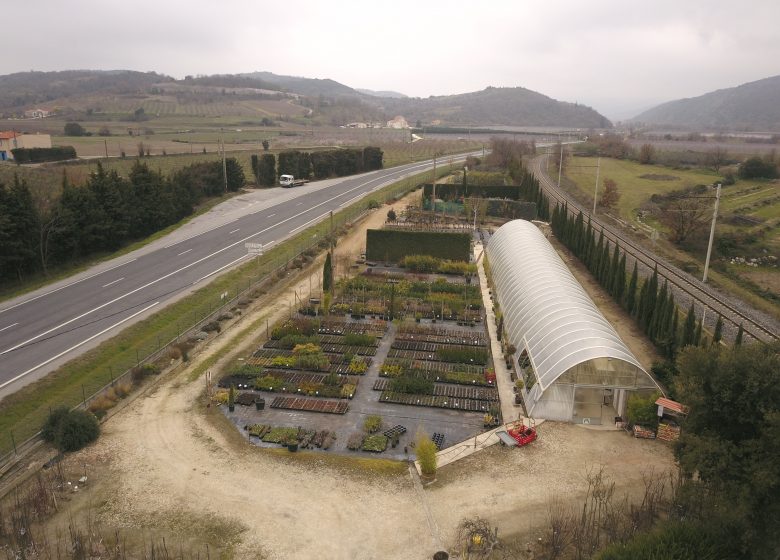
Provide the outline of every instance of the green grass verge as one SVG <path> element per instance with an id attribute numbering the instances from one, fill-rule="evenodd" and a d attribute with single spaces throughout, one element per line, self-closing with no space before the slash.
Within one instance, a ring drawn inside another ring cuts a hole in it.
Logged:
<path id="1" fill-rule="evenodd" d="M 220 295 L 226 291 L 232 297 L 327 236 L 330 230 L 330 221 L 326 219 L 271 249 L 259 258 L 217 277 L 207 285 L 128 328 L 92 350 L 66 364 L 51 374 L 0 401 L 0 455 L 12 451 L 12 437 L 18 443 L 34 435 L 40 428 L 50 409 L 58 405 L 77 406 L 83 399 L 83 394 L 89 397 L 119 375 L 137 364 L 139 360 L 153 353 L 216 309 L 221 303 Z M 390 185 L 356 202 L 334 215 L 334 227 L 340 227 L 365 211 L 368 200 L 389 201 L 401 196 L 429 177 L 428 172 Z M 443 168 L 436 171 L 443 175 L 448 171 Z"/>

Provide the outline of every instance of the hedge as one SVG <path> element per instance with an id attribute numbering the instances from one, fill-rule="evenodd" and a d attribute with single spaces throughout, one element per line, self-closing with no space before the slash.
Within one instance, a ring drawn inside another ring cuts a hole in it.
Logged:
<path id="1" fill-rule="evenodd" d="M 437 199 L 441 199 L 446 201 L 450 201 L 466 197 L 493 198 L 516 200 L 520 200 L 520 185 L 503 186 L 483 186 L 469 185 L 465 187 L 461 184 L 436 184 L 436 191 Z M 424 197 L 429 198 L 432 194 L 432 184 L 424 184 Z"/>
<path id="2" fill-rule="evenodd" d="M 11 150 L 15 161 L 20 164 L 27 163 L 35 163 L 73 159 L 77 157 L 75 149 L 71 146 L 59 146 L 50 148 L 18 148 Z"/>
<path id="3" fill-rule="evenodd" d="M 427 255 L 442 259 L 457 261 L 469 261 L 471 248 L 471 235 L 467 233 L 454 233 L 369 229 L 367 233 L 366 248 L 366 259 L 371 260 L 378 260 L 390 262 L 399 262 L 409 255 Z"/>

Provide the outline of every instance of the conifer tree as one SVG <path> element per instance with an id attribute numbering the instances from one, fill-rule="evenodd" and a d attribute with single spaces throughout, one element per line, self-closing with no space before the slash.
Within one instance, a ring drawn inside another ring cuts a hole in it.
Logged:
<path id="1" fill-rule="evenodd" d="M 696 320 L 694 307 L 694 303 L 692 302 L 687 315 L 683 330 L 681 343 L 681 347 L 685 347 L 694 344 L 696 325 Z"/>
<path id="2" fill-rule="evenodd" d="M 324 263 L 323 270 L 323 292 L 331 292 L 333 284 L 333 280 L 332 259 L 331 252 L 328 252 Z"/>
<path id="3" fill-rule="evenodd" d="M 743 341 L 744 328 L 742 323 L 740 323 L 737 334 L 736 336 L 734 345 L 737 346 L 741 346 Z"/>
<path id="4" fill-rule="evenodd" d="M 624 251 L 619 263 L 617 273 L 618 271 L 615 289 L 615 298 L 618 303 L 622 305 L 626 287 L 626 255 Z"/>
<path id="5" fill-rule="evenodd" d="M 635 262 L 630 281 L 629 280 L 628 291 L 626 297 L 626 309 L 630 315 L 633 315 L 637 306 L 636 295 L 638 284 L 638 265 L 636 259 Z"/>
<path id="6" fill-rule="evenodd" d="M 692 345 L 696 346 L 700 346 L 702 341 L 702 322 L 698 320 L 697 324 L 693 342 Z"/>
<path id="7" fill-rule="evenodd" d="M 620 258 L 620 254 L 619 245 L 616 240 L 614 249 L 610 263 L 610 267 L 607 280 L 608 291 L 614 298 L 617 293 L 617 286 L 619 274 Z"/>
<path id="8" fill-rule="evenodd" d="M 715 327 L 712 343 L 713 346 L 718 345 L 722 339 L 723 321 L 721 314 L 719 314 Z"/>

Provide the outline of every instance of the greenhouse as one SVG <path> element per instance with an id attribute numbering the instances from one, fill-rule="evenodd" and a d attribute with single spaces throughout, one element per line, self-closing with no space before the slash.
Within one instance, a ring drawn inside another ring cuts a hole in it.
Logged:
<path id="1" fill-rule="evenodd" d="M 589 424 L 611 423 L 624 413 L 628 396 L 632 392 L 654 392 L 660 388 L 627 347 L 575 278 L 542 232 L 531 221 L 515 220 L 502 226 L 489 240 L 486 251 L 507 341 L 516 348 L 513 358 L 518 375 L 524 381 L 523 394 L 530 415 L 539 418 Z"/>

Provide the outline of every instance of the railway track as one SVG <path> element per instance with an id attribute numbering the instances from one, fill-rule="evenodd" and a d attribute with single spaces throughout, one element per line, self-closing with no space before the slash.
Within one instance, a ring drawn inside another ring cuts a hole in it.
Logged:
<path id="1" fill-rule="evenodd" d="M 657 265 L 659 277 L 666 279 L 671 287 L 684 294 L 698 304 L 697 312 L 700 318 L 705 315 L 714 324 L 716 318 L 719 313 L 726 324 L 730 323 L 733 333 L 742 323 L 745 336 L 767 343 L 780 340 L 777 327 L 755 317 L 757 313 L 742 310 L 748 308 L 747 304 L 731 302 L 723 295 L 657 255 L 645 249 L 623 233 L 591 216 L 589 211 L 562 191 L 558 189 L 555 182 L 544 172 L 543 163 L 547 156 L 543 155 L 532 159 L 532 171 L 539 181 L 542 188 L 550 199 L 551 204 L 558 202 L 568 204 L 569 213 L 575 215 L 581 210 L 584 218 L 591 217 L 591 223 L 594 228 L 604 232 L 605 238 L 613 244 L 618 242 L 628 256 L 633 258 L 651 272 Z M 710 310 L 710 315 L 704 312 Z"/>

